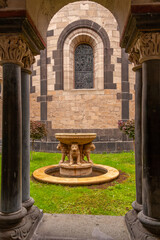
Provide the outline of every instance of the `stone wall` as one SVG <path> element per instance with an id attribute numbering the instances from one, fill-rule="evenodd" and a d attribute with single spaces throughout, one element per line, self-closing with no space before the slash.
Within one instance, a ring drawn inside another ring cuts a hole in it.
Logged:
<path id="1" fill-rule="evenodd" d="M 132 145 L 129 139 L 123 136 L 117 128 L 117 122 L 121 119 L 133 119 L 135 110 L 134 107 L 135 75 L 132 69 L 132 64 L 129 63 L 127 54 L 119 47 L 120 36 L 118 24 L 112 13 L 100 5 L 92 2 L 84 1 L 71 3 L 62 8 L 52 19 L 48 28 L 47 35 L 47 50 L 41 51 L 41 55 L 36 57 L 36 61 L 32 69 L 32 74 L 30 84 L 30 98 L 31 120 L 45 121 L 47 123 L 49 135 L 46 143 L 37 142 L 37 150 L 44 151 L 56 151 L 56 141 L 53 135 L 56 132 L 97 132 L 97 137 L 96 142 L 97 152 L 101 152 L 110 151 L 115 152 L 132 149 Z M 74 51 L 77 45 L 83 42 L 92 46 L 94 55 L 94 89 L 74 89 Z M 2 104 L 0 100 L 0 117 Z M 0 135 L 1 133 L 1 124 L 0 126 Z"/>
<path id="2" fill-rule="evenodd" d="M 40 94 L 40 80 L 43 76 L 40 76 L 40 65 L 41 60 L 38 56 L 33 67 L 32 85 L 35 86 L 35 93 L 31 93 L 31 118 L 41 120 L 42 112 L 42 99 L 37 101 L 36 97 L 41 96 L 45 97 L 44 103 L 46 101 L 47 115 L 47 119 L 46 120 L 51 122 L 51 128 L 56 129 L 110 129 L 117 128 L 117 121 L 123 119 L 122 114 L 123 111 L 129 112 L 128 113 L 129 118 L 134 118 L 134 75 L 131 64 L 127 64 L 128 69 L 127 76 L 129 89 L 122 91 L 122 57 L 121 49 L 119 46 L 120 36 L 116 20 L 110 12 L 100 5 L 92 2 L 84 1 L 81 2 L 71 3 L 62 8 L 52 19 L 48 28 L 47 37 L 47 54 L 46 58 L 47 78 L 47 95 Z M 91 34 L 92 31 L 94 33 L 95 45 L 98 53 L 94 60 L 100 64 L 95 68 L 94 75 L 95 89 L 82 90 L 74 89 L 74 46 L 80 42 L 80 38 L 84 43 L 84 35 Z M 109 85 L 104 89 L 105 76 L 103 74 L 105 66 L 103 61 L 104 57 L 104 50 L 101 37 L 100 38 L 92 28 L 79 28 L 70 33 L 65 39 L 63 51 L 63 90 L 55 90 L 56 79 L 60 78 L 60 73 L 61 64 L 57 50 L 62 33 L 66 30 L 68 26 L 84 19 L 89 21 L 93 21 L 101 27 L 107 33 L 110 46 L 110 62 L 112 70 L 107 73 L 107 80 L 109 84 L 112 82 L 112 85 Z M 127 101 L 128 103 L 128 109 L 122 109 L 122 100 Z M 51 96 L 50 101 L 46 100 L 48 95 Z M 72 44 L 72 48 L 68 47 L 75 41 L 75 45 Z M 127 99 L 124 99 L 124 93 L 127 95 Z"/>

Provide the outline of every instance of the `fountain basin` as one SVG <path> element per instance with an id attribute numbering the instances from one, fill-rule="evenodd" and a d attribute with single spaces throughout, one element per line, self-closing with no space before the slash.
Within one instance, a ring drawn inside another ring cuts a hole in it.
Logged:
<path id="1" fill-rule="evenodd" d="M 55 135 L 56 139 L 57 139 L 62 143 L 70 145 L 73 143 L 76 143 L 80 145 L 86 144 L 92 142 L 96 137 L 96 133 L 56 133 Z"/>
<path id="2" fill-rule="evenodd" d="M 38 169 L 33 172 L 33 176 L 37 181 L 46 183 L 55 184 L 68 185 L 73 186 L 77 186 L 101 184 L 104 183 L 109 182 L 115 179 L 119 176 L 119 171 L 116 169 L 109 166 L 97 164 L 95 164 L 91 167 L 94 169 L 98 169 L 100 170 L 102 174 L 98 176 L 92 177 L 78 177 L 80 178 L 74 177 L 70 177 L 72 178 L 66 177 L 59 177 L 53 176 L 52 177 L 51 172 L 55 171 L 59 171 L 60 166 L 58 165 L 52 165 L 43 167 Z"/>

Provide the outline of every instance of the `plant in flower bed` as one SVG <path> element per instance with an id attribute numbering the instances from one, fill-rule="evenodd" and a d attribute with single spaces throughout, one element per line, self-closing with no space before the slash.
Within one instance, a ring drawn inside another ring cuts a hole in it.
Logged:
<path id="1" fill-rule="evenodd" d="M 135 137 L 135 120 L 133 119 L 131 120 L 126 121 L 120 120 L 118 122 L 118 128 L 125 134 L 129 136 L 129 138 L 133 138 L 134 141 Z"/>
<path id="2" fill-rule="evenodd" d="M 30 137 L 32 141 L 32 153 L 34 150 L 34 144 L 35 140 L 40 140 L 45 137 L 47 136 L 47 134 L 46 125 L 43 123 L 36 121 L 30 121 Z M 31 154 L 31 158 L 32 160 L 32 156 Z"/>

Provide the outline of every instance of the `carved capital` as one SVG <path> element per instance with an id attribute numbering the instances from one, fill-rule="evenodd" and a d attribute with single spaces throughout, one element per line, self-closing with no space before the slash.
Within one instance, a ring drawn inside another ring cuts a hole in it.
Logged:
<path id="1" fill-rule="evenodd" d="M 25 55 L 24 56 L 22 60 L 22 61 L 24 65 L 24 69 L 30 70 L 30 69 L 32 65 L 33 63 L 34 65 L 35 59 L 35 58 L 28 46 L 27 46 Z"/>
<path id="2" fill-rule="evenodd" d="M 2 65 L 5 63 L 13 63 L 28 67 L 30 66 L 30 64 L 34 62 L 34 58 L 32 55 L 26 42 L 20 35 L 14 36 L 9 36 L 5 35 L 7 36 L 0 36 L 0 64 Z"/>
<path id="3" fill-rule="evenodd" d="M 139 68 L 141 67 L 140 59 L 140 55 L 139 50 L 135 47 L 133 47 L 130 51 L 129 57 L 129 61 L 133 63 L 134 63 L 133 71 L 134 70 L 135 71 Z"/>
<path id="4" fill-rule="evenodd" d="M 149 32 L 147 33 L 142 33 L 137 41 L 135 47 L 137 52 L 138 51 L 140 55 L 140 57 L 139 62 L 141 63 L 148 60 L 155 59 L 160 59 L 160 33 L 158 32 Z"/>

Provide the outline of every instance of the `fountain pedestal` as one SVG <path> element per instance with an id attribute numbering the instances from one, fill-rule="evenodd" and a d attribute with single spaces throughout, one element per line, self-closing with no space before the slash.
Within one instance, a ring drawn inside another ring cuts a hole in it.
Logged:
<path id="1" fill-rule="evenodd" d="M 57 147 L 58 150 L 61 150 L 62 154 L 62 156 L 61 160 L 59 164 L 60 168 L 60 174 L 61 176 L 72 177 L 81 177 L 90 176 L 92 172 L 92 166 L 93 164 L 90 158 L 90 152 L 94 150 L 95 146 L 92 142 L 96 137 L 96 133 L 58 133 L 54 135 L 60 142 Z M 87 161 L 83 160 L 86 155 Z M 68 159 L 68 161 L 65 161 L 66 156 Z"/>
<path id="2" fill-rule="evenodd" d="M 92 171 L 92 164 L 90 163 L 85 163 L 81 165 L 77 165 L 77 164 L 70 165 L 66 163 L 62 163 L 64 164 L 60 164 L 60 175 L 66 177 L 84 177 L 84 176 L 86 177 L 91 175 Z"/>
<path id="3" fill-rule="evenodd" d="M 82 186 L 86 185 L 99 184 L 111 181 L 119 176 L 119 171 L 116 169 L 105 165 L 93 164 L 90 158 L 90 152 L 96 148 L 92 142 L 96 137 L 96 133 L 57 133 L 55 136 L 60 142 L 56 148 L 62 151 L 62 156 L 59 165 L 46 166 L 38 169 L 33 172 L 33 177 L 37 180 L 41 182 L 49 183 L 54 184 L 59 184 L 73 186 Z M 93 169 L 93 174 L 91 174 Z M 96 175 L 94 177 L 95 171 Z M 86 160 L 83 159 L 86 157 Z M 67 158 L 67 161 L 64 159 Z"/>

